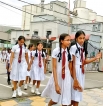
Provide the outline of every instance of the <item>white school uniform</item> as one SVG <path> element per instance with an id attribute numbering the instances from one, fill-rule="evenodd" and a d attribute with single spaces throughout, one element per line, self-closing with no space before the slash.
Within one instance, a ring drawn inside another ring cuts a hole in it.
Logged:
<path id="1" fill-rule="evenodd" d="M 10 59 L 11 53 L 7 53 L 7 59 L 8 63 L 10 63 Z"/>
<path id="2" fill-rule="evenodd" d="M 0 51 L 0 59 L 2 59 L 2 51 Z"/>
<path id="3" fill-rule="evenodd" d="M 31 55 L 32 51 L 28 50 L 28 54 L 29 62 L 31 61 Z M 31 69 L 29 72 L 27 69 L 27 75 L 25 75 L 30 77 Z"/>
<path id="4" fill-rule="evenodd" d="M 46 87 L 42 93 L 43 98 L 44 97 L 48 97 L 52 99 L 52 101 L 53 101 L 60 104 L 61 106 L 61 104 L 64 105 L 70 105 L 71 103 L 71 76 L 70 71 L 68 65 L 69 67 L 68 63 L 69 65 L 68 58 L 68 53 L 66 48 L 65 52 L 66 51 L 65 55 L 66 59 L 65 66 L 65 78 L 63 81 L 62 76 L 62 61 L 61 59 L 59 63 L 58 60 L 59 59 L 58 55 L 60 51 L 60 48 L 58 48 L 60 47 L 56 48 L 53 50 L 52 57 L 53 58 L 57 59 L 57 71 L 56 69 L 57 73 L 57 77 L 58 83 L 60 87 L 61 91 L 61 95 L 56 93 L 55 88 L 55 84 L 53 74 L 51 76 Z M 62 48 L 61 52 L 62 54 L 64 50 Z"/>
<path id="5" fill-rule="evenodd" d="M 34 59 L 33 63 L 31 67 L 31 75 L 30 76 L 32 80 L 36 80 L 40 81 L 44 80 L 45 76 L 44 72 L 44 68 L 43 57 L 41 56 L 41 61 L 42 67 L 40 69 L 39 64 L 39 52 L 41 53 L 42 56 L 42 52 L 43 51 L 40 51 L 37 50 L 38 56 L 38 57 L 35 56 L 36 50 L 32 52 L 32 57 L 33 55 Z M 43 52 L 44 56 L 45 59 L 45 53 Z"/>
<path id="6" fill-rule="evenodd" d="M 14 56 L 12 64 L 12 68 L 10 76 L 11 80 L 15 81 L 19 81 L 27 79 L 26 78 L 26 75 L 27 71 L 26 73 L 27 69 L 27 65 L 25 57 L 25 53 L 27 53 L 27 49 L 23 44 L 22 46 L 22 50 L 21 63 L 18 62 L 19 55 L 20 51 L 20 48 L 18 44 L 14 46 L 13 47 L 11 51 L 14 53 Z"/>
<path id="7" fill-rule="evenodd" d="M 2 52 L 2 59 L 6 59 L 7 55 L 7 53 L 4 49 Z"/>
<path id="8" fill-rule="evenodd" d="M 81 60 L 80 62 L 81 58 L 81 54 L 80 56 L 81 52 L 81 49 L 79 54 L 79 50 L 77 54 L 76 52 L 77 48 L 76 45 L 73 45 L 70 50 L 72 52 L 72 56 L 73 54 L 76 58 L 75 62 L 76 60 L 75 64 L 76 74 L 76 76 L 82 88 L 84 89 L 84 86 L 85 74 L 82 73 L 82 68 L 80 68 L 80 64 L 81 66 L 82 64 Z M 83 96 L 82 98 L 82 92 L 80 92 L 76 90 L 73 89 L 73 85 L 72 87 L 72 100 L 78 102 L 82 101 Z M 79 48 L 82 48 L 78 43 L 77 44 Z M 85 58 L 85 51 L 84 53 L 83 56 L 84 54 L 83 58 Z M 72 80 L 72 86 L 73 84 L 73 78 Z"/>

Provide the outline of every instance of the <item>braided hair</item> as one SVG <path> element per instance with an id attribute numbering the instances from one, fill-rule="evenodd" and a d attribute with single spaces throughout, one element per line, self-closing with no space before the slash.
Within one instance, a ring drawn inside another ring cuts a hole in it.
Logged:
<path id="1" fill-rule="evenodd" d="M 59 57 L 58 61 L 59 63 L 62 57 L 61 48 L 62 50 L 61 45 L 62 45 L 61 40 L 64 40 L 66 38 L 64 37 L 70 36 L 68 34 L 64 33 L 60 35 L 59 40 L 59 45 L 60 51 L 58 55 L 56 56 Z M 67 48 L 68 56 L 68 61 L 72 60 L 71 59 L 71 57 L 68 46 Z"/>
<path id="2" fill-rule="evenodd" d="M 80 49 L 77 44 L 76 41 L 76 40 L 82 33 L 85 37 L 85 35 L 84 31 L 80 30 L 78 31 L 77 31 L 75 35 L 75 39 L 76 47 L 77 47 L 76 54 L 79 52 L 80 55 Z M 85 41 L 84 40 L 83 49 L 85 53 L 85 57 L 86 57 L 88 53 L 87 48 L 87 42 Z"/>
<path id="3" fill-rule="evenodd" d="M 36 51 L 35 56 L 38 57 L 37 48 L 36 46 Z M 43 42 L 39 42 L 38 41 L 37 46 L 40 44 L 44 45 L 41 43 Z M 42 55 L 40 56 L 45 57 L 43 52 L 43 48 L 42 51 Z"/>

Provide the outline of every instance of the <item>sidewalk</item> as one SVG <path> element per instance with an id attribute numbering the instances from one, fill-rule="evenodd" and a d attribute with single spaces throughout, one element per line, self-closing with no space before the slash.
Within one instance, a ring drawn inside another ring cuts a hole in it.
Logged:
<path id="1" fill-rule="evenodd" d="M 34 96 L 30 97 L 26 98 L 27 97 L 23 98 L 18 98 L 6 101 L 2 101 L 0 102 L 0 106 L 45 106 L 48 101 L 49 101 L 49 99 L 38 97 L 40 96 Z M 94 89 L 90 89 L 84 90 L 83 95 L 83 100 L 80 104 L 79 106 L 103 106 L 103 88 L 100 89 L 96 88 Z M 59 105 L 53 105 L 56 106 L 61 106 Z"/>

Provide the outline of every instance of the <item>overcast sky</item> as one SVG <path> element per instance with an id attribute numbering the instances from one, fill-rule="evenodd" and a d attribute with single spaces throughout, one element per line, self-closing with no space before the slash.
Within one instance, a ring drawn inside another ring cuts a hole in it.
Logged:
<path id="1" fill-rule="evenodd" d="M 17 10 L 4 5 L 5 4 L 0 3 L 0 25 L 5 25 L 16 26 L 20 27 L 21 25 L 22 15 L 21 11 L 19 11 Z M 86 7 L 93 10 L 93 11 L 97 12 L 98 15 L 103 15 L 103 0 L 84 0 L 88 2 L 87 3 Z M 15 0 L 0 0 L 1 1 L 5 2 L 6 3 L 11 4 L 16 7 L 21 8 L 22 8 L 23 5 L 27 5 L 26 4 L 19 2 L 21 1 Z M 33 3 L 35 4 L 36 3 L 40 3 L 41 0 L 22 0 L 24 1 L 28 1 L 26 2 L 30 1 L 28 2 Z M 75 0 L 70 0 L 71 9 L 72 11 L 73 7 L 73 1 Z M 47 3 L 51 1 L 54 1 L 52 0 L 45 0 L 45 3 Z M 68 2 L 69 0 L 61 0 L 59 1 L 64 1 Z"/>

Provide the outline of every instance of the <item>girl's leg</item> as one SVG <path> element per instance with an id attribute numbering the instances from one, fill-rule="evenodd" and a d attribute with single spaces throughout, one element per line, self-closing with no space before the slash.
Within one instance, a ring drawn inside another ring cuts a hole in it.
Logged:
<path id="1" fill-rule="evenodd" d="M 51 106 L 56 104 L 58 103 L 56 103 L 51 100 L 50 100 L 47 106 Z"/>
<path id="2" fill-rule="evenodd" d="M 18 91 L 18 95 L 21 96 L 22 96 L 22 94 L 21 87 L 24 81 L 25 80 L 23 80 L 19 82 Z"/>
<path id="3" fill-rule="evenodd" d="M 38 95 L 42 94 L 41 93 L 40 94 L 39 89 L 41 81 L 37 81 L 37 84 L 35 93 Z"/>
<path id="4" fill-rule="evenodd" d="M 79 102 L 73 101 L 72 100 L 72 105 L 70 106 L 79 106 Z"/>
<path id="5" fill-rule="evenodd" d="M 31 88 L 31 93 L 34 93 L 35 91 L 35 86 L 36 80 L 33 80 L 33 84 Z"/>
<path id="6" fill-rule="evenodd" d="M 31 78 L 29 76 L 29 87 L 31 87 Z"/>
<path id="7" fill-rule="evenodd" d="M 24 90 L 27 90 L 27 84 L 29 77 L 27 75 L 24 87 Z"/>
<path id="8" fill-rule="evenodd" d="M 11 86 L 12 84 L 12 91 L 14 91 L 14 89 L 13 80 Z"/>
<path id="9" fill-rule="evenodd" d="M 8 78 L 8 85 L 11 85 L 10 80 L 10 72 L 7 72 Z"/>
<path id="10" fill-rule="evenodd" d="M 13 81 L 14 90 L 13 93 L 12 97 L 15 98 L 16 97 L 16 93 L 17 85 L 17 81 Z"/>

